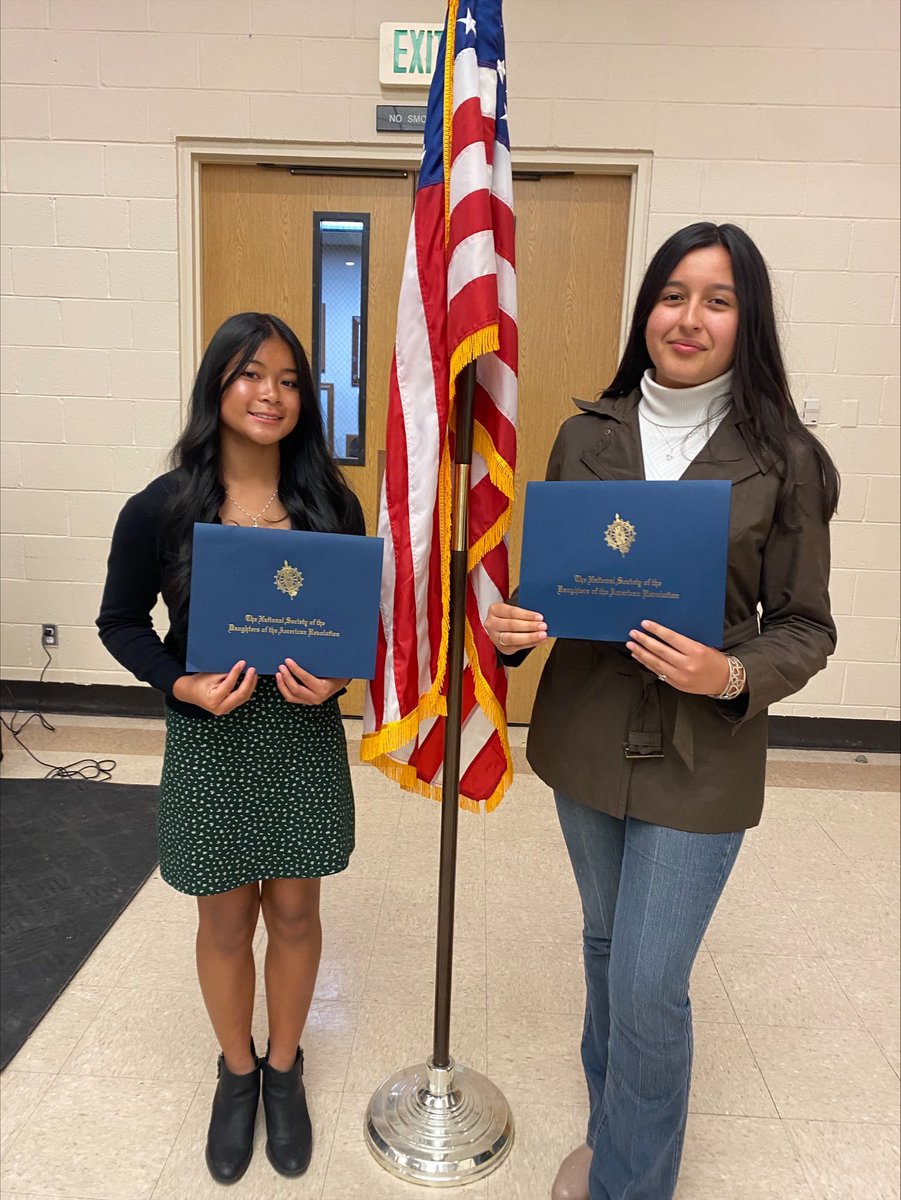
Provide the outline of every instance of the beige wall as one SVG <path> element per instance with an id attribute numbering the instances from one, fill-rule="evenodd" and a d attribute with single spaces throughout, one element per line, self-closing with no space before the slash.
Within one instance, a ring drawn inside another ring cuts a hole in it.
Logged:
<path id="1" fill-rule="evenodd" d="M 57 621 L 62 641 L 48 678 L 86 683 L 130 682 L 99 645 L 93 628 L 112 523 L 124 499 L 156 474 L 180 424 L 176 137 L 377 144 L 378 26 L 382 20 L 440 21 L 442 0 L 2 0 L 2 560 L 2 676 L 34 679 L 40 670 L 39 621 Z M 737 220 L 756 238 L 776 274 L 795 398 L 821 401 L 821 432 L 844 474 L 844 499 L 834 531 L 833 596 L 842 640 L 832 666 L 780 712 L 841 717 L 898 718 L 899 404 L 898 4 L 893 0 L 664 0 L 506 0 L 511 116 L 514 149 L 653 152 L 646 243 L 632 247 L 642 261 L 671 230 L 699 217 Z M 392 93 L 389 100 L 424 103 L 422 94 Z"/>

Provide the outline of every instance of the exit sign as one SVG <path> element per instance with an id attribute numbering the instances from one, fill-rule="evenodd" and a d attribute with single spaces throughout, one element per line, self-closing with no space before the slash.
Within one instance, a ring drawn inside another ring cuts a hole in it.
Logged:
<path id="1" fill-rule="evenodd" d="M 380 25 L 380 43 L 379 80 L 382 85 L 428 87 L 434 74 L 443 26 L 439 25 L 385 22 Z"/>

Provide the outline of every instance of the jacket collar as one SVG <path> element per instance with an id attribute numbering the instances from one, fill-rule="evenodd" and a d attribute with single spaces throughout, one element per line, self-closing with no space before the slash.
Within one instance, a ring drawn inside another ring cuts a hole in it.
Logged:
<path id="1" fill-rule="evenodd" d="M 627 396 L 589 401 L 573 398 L 576 404 L 582 411 L 599 417 L 595 434 L 581 455 L 581 461 L 602 480 L 643 480 L 645 476 L 638 413 L 640 393 L 637 389 Z M 682 479 L 726 479 L 737 482 L 757 473 L 766 473 L 773 465 L 757 448 L 752 446 L 744 427 L 747 421 L 732 408 L 714 432 L 711 438 L 687 468 Z"/>

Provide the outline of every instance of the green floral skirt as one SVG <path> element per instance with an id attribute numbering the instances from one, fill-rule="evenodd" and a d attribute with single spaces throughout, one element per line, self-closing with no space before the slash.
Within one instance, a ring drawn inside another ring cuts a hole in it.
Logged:
<path id="1" fill-rule="evenodd" d="M 345 738 L 337 698 L 318 706 L 291 705 L 280 696 L 272 677 L 261 677 L 251 700 L 227 715 L 207 720 L 188 717 L 167 708 L 167 727 L 158 816 L 161 875 L 175 889 L 193 895 L 217 894 L 264 878 L 319 877 L 345 870 L 354 846 L 354 803 Z"/>

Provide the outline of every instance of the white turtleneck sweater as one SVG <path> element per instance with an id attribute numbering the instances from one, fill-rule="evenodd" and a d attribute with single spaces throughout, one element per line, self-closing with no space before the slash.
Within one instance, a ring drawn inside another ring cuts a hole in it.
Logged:
<path id="1" fill-rule="evenodd" d="M 699 386 L 683 388 L 669 388 L 655 382 L 652 371 L 647 370 L 640 383 L 641 396 L 638 408 L 646 480 L 678 480 L 709 439 L 731 406 L 732 370 Z"/>

